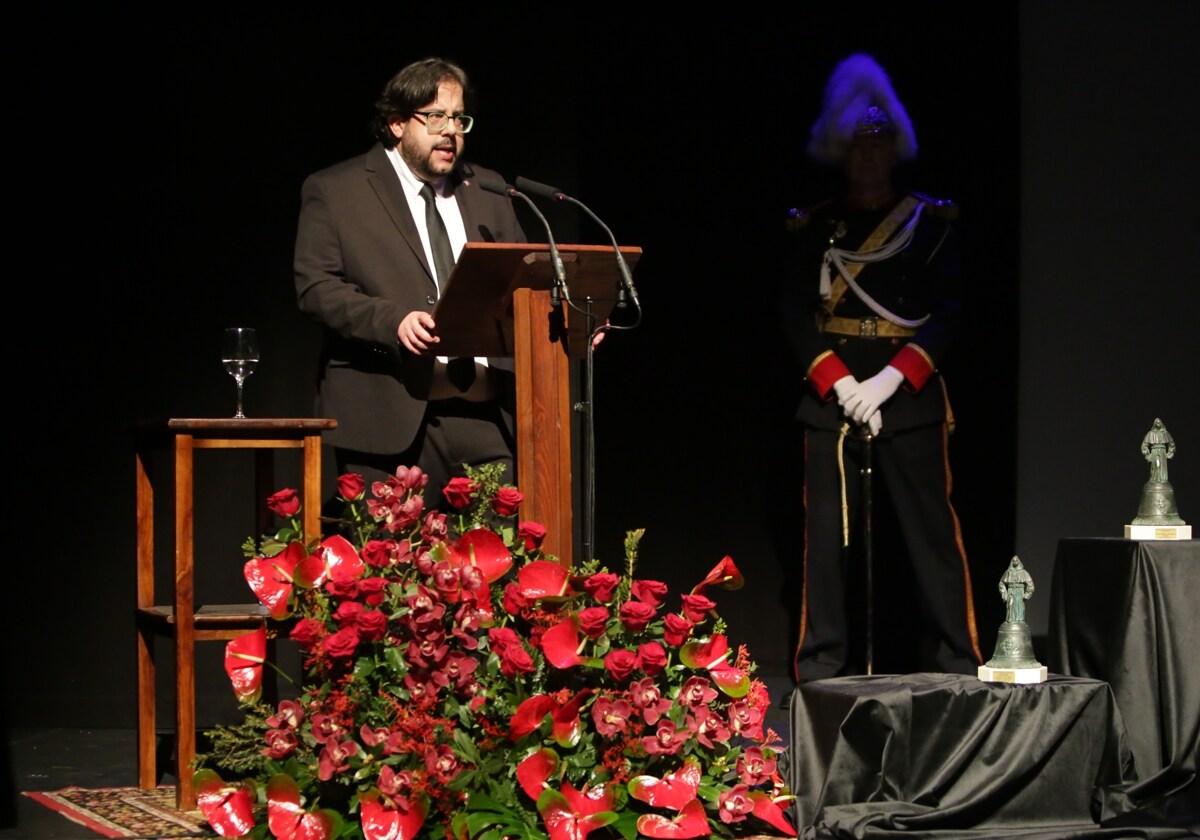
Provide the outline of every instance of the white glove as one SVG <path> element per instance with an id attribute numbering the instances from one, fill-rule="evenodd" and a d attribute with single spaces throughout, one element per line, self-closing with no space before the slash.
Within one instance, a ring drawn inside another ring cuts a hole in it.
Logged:
<path id="1" fill-rule="evenodd" d="M 904 380 L 903 374 L 889 364 L 874 376 L 862 382 L 850 397 L 842 405 L 844 412 L 855 422 L 861 424 L 881 407 L 898 389 Z"/>
<path id="2" fill-rule="evenodd" d="M 836 394 L 839 406 L 844 408 L 848 400 L 852 398 L 859 386 L 858 382 L 852 375 L 845 375 L 833 384 L 833 388 Z"/>
<path id="3" fill-rule="evenodd" d="M 881 412 L 877 410 L 867 418 L 867 425 L 872 437 L 878 436 L 882 426 L 882 416 Z"/>

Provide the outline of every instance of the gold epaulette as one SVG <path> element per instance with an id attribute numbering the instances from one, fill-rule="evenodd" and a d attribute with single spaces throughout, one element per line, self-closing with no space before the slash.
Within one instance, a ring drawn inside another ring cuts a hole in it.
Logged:
<path id="1" fill-rule="evenodd" d="M 957 219 L 959 214 L 959 207 L 951 199 L 939 199 L 917 191 L 910 191 L 910 194 L 925 203 L 925 211 L 945 221 L 953 221 Z"/>

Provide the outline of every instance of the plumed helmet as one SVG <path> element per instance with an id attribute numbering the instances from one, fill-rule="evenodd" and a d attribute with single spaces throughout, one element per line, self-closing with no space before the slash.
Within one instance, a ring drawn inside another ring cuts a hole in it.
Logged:
<path id="1" fill-rule="evenodd" d="M 903 105 L 899 100 L 884 69 L 868 54 L 856 53 L 843 60 L 833 71 L 826 86 L 822 113 L 814 123 L 807 151 L 810 157 L 826 163 L 840 162 L 843 158 L 855 135 L 891 133 L 894 138 L 898 160 L 911 160 L 917 156 L 917 143 L 911 122 Z"/>

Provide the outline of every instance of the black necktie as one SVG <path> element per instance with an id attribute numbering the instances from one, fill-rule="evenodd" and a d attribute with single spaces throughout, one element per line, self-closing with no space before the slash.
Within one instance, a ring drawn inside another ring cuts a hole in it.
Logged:
<path id="1" fill-rule="evenodd" d="M 440 291 L 444 292 L 446 284 L 455 262 L 449 236 L 441 216 L 436 207 L 435 196 L 432 186 L 426 182 L 422 187 L 420 193 L 425 202 L 426 212 L 426 223 L 436 276 Z"/>
<path id="2" fill-rule="evenodd" d="M 432 186 L 428 183 L 424 183 L 420 191 L 426 207 L 426 223 L 434 265 L 440 292 L 444 291 L 455 262 L 448 234 L 442 218 L 436 207 L 435 196 Z M 468 391 L 475 378 L 475 364 L 473 358 L 455 357 L 448 360 L 447 369 L 447 378 L 461 391 Z"/>

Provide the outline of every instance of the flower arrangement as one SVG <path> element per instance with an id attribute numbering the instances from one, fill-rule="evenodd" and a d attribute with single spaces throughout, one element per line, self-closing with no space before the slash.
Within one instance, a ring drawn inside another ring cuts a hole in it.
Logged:
<path id="1" fill-rule="evenodd" d="M 710 593 L 741 588 L 744 579 L 729 556 L 668 610 L 668 586 L 635 575 L 641 531 L 628 532 L 621 575 L 593 561 L 571 570 L 540 550 L 546 529 L 534 522 L 516 522 L 523 494 L 498 482 L 499 471 L 485 466 L 450 482 L 444 492 L 456 514 L 426 510 L 423 494 L 427 477 L 417 468 L 401 467 L 367 494 L 361 475 L 339 476 L 339 496 L 347 505 L 336 535 L 305 544 L 297 492 L 286 488 L 271 496 L 267 506 L 287 523 L 276 534 L 245 542 L 245 577 L 275 625 L 299 646 L 306 671 L 297 696 L 270 707 L 260 701 L 267 637 L 265 628 L 227 643 L 225 666 L 246 716 L 243 724 L 211 730 L 213 750 L 197 758 L 194 778 L 200 810 L 218 835 L 292 840 L 452 838 L 686 838 L 706 836 L 797 835 L 786 811 L 791 798 L 777 765 L 783 747 L 778 734 L 763 725 L 770 698 L 745 647 L 732 648 Z"/>

